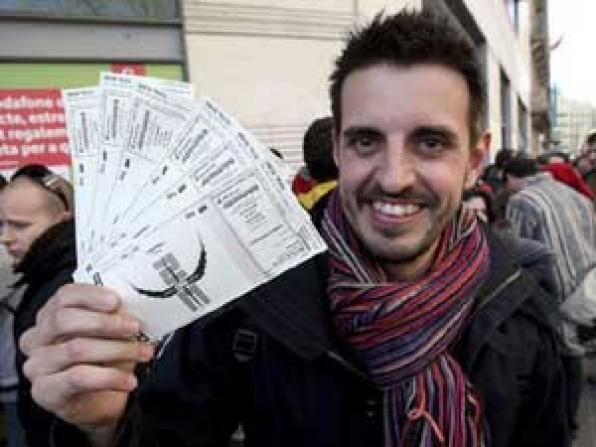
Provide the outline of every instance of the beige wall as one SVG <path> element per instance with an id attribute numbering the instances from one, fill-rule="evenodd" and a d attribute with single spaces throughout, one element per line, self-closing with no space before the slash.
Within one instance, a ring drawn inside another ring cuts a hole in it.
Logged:
<path id="1" fill-rule="evenodd" d="M 355 23 L 368 19 L 380 11 L 393 12 L 405 7 L 416 9 L 422 8 L 422 0 L 385 1 L 381 0 L 216 0 L 210 1 L 184 0 L 184 9 L 186 45 L 190 78 L 199 93 L 210 96 L 245 125 L 253 130 L 264 143 L 277 147 L 295 167 L 300 163 L 302 135 L 312 119 L 329 114 L 328 79 L 335 59 L 343 45 L 343 38 Z M 488 123 L 493 136 L 493 155 L 500 147 L 500 67 L 511 80 L 512 103 L 513 145 L 517 148 L 517 101 L 518 95 L 530 113 L 530 54 L 527 17 L 522 14 L 520 32 L 515 34 L 502 0 L 465 0 L 466 5 L 486 38 L 489 112 Z"/>
<path id="2" fill-rule="evenodd" d="M 275 146 L 283 152 L 287 160 L 296 167 L 301 161 L 302 136 L 312 119 L 329 114 L 328 79 L 335 58 L 343 46 L 343 38 L 355 22 L 371 17 L 383 8 L 390 13 L 405 6 L 419 8 L 421 0 L 384 1 L 376 0 L 363 1 L 349 0 L 221 0 L 210 2 L 195 0 L 185 0 L 184 5 L 186 43 L 190 79 L 199 93 L 210 96 L 255 133 L 266 144 Z"/>

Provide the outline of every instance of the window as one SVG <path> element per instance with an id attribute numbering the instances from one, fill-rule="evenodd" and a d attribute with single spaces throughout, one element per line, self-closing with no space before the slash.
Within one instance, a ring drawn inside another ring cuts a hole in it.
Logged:
<path id="1" fill-rule="evenodd" d="M 528 115 L 527 110 L 525 106 L 518 97 L 518 150 L 524 152 L 528 152 Z"/>
<path id="2" fill-rule="evenodd" d="M 12 14 L 38 16 L 114 18 L 123 19 L 151 19 L 172 20 L 180 17 L 179 2 L 175 0 L 1 0 L 0 5 L 0 14 Z"/>
<path id="3" fill-rule="evenodd" d="M 500 84 L 501 108 L 501 149 L 512 149 L 511 130 L 511 93 L 510 82 L 505 73 L 501 70 Z"/>
<path id="4" fill-rule="evenodd" d="M 505 0 L 506 5 L 509 18 L 515 30 L 519 32 L 520 20 L 520 0 Z"/>

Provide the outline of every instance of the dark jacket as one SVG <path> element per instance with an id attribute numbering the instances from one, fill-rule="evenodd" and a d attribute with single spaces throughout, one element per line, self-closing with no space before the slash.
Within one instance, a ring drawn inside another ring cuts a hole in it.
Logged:
<path id="1" fill-rule="evenodd" d="M 176 332 L 130 402 L 129 412 L 120 434 L 119 446 L 223 447 L 228 445 L 230 435 L 239 423 L 243 424 L 247 447 L 371 447 L 383 445 L 381 394 L 370 381 L 348 348 L 334 334 L 325 299 L 326 257 L 322 256 L 289 271 L 222 310 Z M 490 235 L 491 259 L 490 276 L 479 292 L 472 320 L 452 351 L 481 395 L 493 447 L 565 447 L 568 442 L 562 369 L 554 333 L 554 308 L 534 278 L 515 261 L 521 259 L 533 270 L 541 272 L 546 253 L 530 252 L 517 239 L 504 243 Z M 56 431 L 57 446 L 75 445 L 77 433 L 59 425 Z"/>
<path id="2" fill-rule="evenodd" d="M 15 314 L 14 321 L 14 335 L 17 342 L 22 334 L 34 324 L 37 312 L 56 291 L 63 285 L 72 281 L 72 273 L 76 265 L 75 240 L 73 222 L 69 221 L 52 226 L 33 243 L 25 256 L 16 269 L 22 276 L 18 284 L 26 287 L 24 294 Z M 18 394 L 18 406 L 20 419 L 26 434 L 27 447 L 44 447 L 48 445 L 48 435 L 53 417 L 34 403 L 31 397 L 31 384 L 23 374 L 23 365 L 26 359 L 21 350 L 17 349 L 16 356 L 16 366 L 19 379 Z"/>

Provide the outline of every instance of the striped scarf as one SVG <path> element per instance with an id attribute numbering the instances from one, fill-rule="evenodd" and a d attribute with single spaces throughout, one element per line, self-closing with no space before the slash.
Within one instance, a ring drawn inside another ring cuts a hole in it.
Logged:
<path id="1" fill-rule="evenodd" d="M 413 281 L 387 282 L 377 261 L 364 250 L 346 221 L 341 210 L 339 194 L 336 190 L 329 200 L 322 223 L 322 233 L 330 252 L 330 271 L 328 286 L 331 308 L 338 332 L 353 347 L 375 383 L 383 391 L 385 447 L 426 446 L 475 447 L 484 445 L 482 411 L 476 393 L 461 367 L 448 351 L 462 331 L 473 306 L 474 295 L 488 271 L 489 253 L 486 237 L 478 226 L 475 216 L 463 208 L 443 232 L 434 261 L 428 274 Z"/>

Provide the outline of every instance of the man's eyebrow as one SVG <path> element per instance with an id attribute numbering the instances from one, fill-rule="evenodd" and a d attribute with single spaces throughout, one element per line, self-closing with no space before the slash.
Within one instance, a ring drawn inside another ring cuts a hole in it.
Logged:
<path id="1" fill-rule="evenodd" d="M 427 125 L 423 126 L 419 126 L 413 130 L 412 134 L 414 137 L 418 137 L 431 135 L 443 137 L 449 141 L 454 143 L 459 141 L 459 137 L 457 133 L 450 128 L 446 126 L 440 125 Z"/>
<path id="2" fill-rule="evenodd" d="M 370 126 L 352 126 L 347 128 L 342 132 L 345 137 L 349 137 L 363 135 L 379 135 L 382 133 L 377 129 Z"/>

